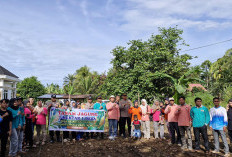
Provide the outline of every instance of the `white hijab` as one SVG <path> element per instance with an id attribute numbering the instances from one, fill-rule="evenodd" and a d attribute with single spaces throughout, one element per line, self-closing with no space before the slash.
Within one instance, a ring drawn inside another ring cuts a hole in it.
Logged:
<path id="1" fill-rule="evenodd" d="M 142 98 L 140 107 L 142 111 L 142 114 L 146 114 L 147 112 L 147 102 L 144 98 L 143 100 Z M 142 105 L 143 101 L 145 104 L 146 105 Z"/>

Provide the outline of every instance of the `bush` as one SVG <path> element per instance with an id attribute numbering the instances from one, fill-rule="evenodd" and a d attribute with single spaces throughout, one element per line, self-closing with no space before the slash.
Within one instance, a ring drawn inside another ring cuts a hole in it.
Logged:
<path id="1" fill-rule="evenodd" d="M 198 92 L 194 94 L 190 93 L 187 93 L 186 98 L 186 103 L 192 106 L 192 107 L 195 106 L 195 100 L 194 102 L 195 98 L 197 98 L 198 97 L 202 99 L 202 104 L 208 108 L 209 109 L 214 106 L 213 101 L 213 97 L 214 99 L 213 95 L 209 94 L 211 93 L 205 92 L 201 91 L 203 92 Z"/>

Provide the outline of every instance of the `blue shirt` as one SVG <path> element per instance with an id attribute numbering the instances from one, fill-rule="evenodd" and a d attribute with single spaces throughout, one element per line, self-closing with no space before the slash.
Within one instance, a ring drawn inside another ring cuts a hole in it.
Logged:
<path id="1" fill-rule="evenodd" d="M 106 106 L 106 104 L 105 103 L 101 103 L 101 104 L 97 102 L 96 104 L 95 102 L 93 109 L 98 110 L 105 110 L 105 113 L 107 111 Z M 103 107 L 104 108 L 100 109 L 101 105 Z"/>
<path id="2" fill-rule="evenodd" d="M 6 109 L 12 113 L 12 119 L 13 117 L 12 122 L 12 129 L 15 129 L 19 127 L 17 126 L 21 126 L 22 128 L 21 121 L 20 115 L 18 115 L 18 113 L 20 110 L 20 108 L 19 108 L 16 110 L 15 110 L 10 107 L 9 107 Z"/>
<path id="3" fill-rule="evenodd" d="M 193 127 L 201 127 L 205 125 L 209 125 L 208 124 L 210 120 L 210 117 L 208 109 L 204 106 L 202 104 L 202 106 L 198 108 L 199 107 L 194 106 L 194 108 L 193 106 L 190 112 L 190 115 L 193 120 Z"/>
<path id="4" fill-rule="evenodd" d="M 210 127 L 211 127 L 215 130 L 223 130 L 223 126 L 224 127 L 228 125 L 227 115 L 227 112 L 225 108 L 220 106 L 218 108 L 214 107 L 210 109 Z"/>

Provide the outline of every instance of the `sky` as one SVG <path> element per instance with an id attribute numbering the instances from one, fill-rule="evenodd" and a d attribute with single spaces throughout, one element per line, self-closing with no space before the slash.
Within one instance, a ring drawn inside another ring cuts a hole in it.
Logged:
<path id="1" fill-rule="evenodd" d="M 109 63 L 113 57 L 110 52 L 117 46 L 126 46 L 129 40 L 139 39 L 146 40 L 153 34 L 158 34 L 158 27 L 172 27 L 177 26 L 184 31 L 182 36 L 190 46 L 182 48 L 185 50 L 226 40 L 232 39 L 232 0 L 196 0 L 192 1 L 186 0 L 41 0 L 37 1 L 31 0 L 0 0 L 0 65 L 17 75 L 22 80 L 27 77 L 36 76 L 44 85 L 52 83 L 56 83 L 62 85 L 64 77 L 75 72 L 79 68 L 86 65 L 92 70 L 101 73 L 106 72 L 113 66 Z M 198 58 L 191 60 L 192 65 L 199 65 L 205 60 L 209 60 L 213 62 L 222 57 L 227 49 L 232 48 L 232 41 L 221 44 L 186 52 L 180 54 L 187 53 Z"/>

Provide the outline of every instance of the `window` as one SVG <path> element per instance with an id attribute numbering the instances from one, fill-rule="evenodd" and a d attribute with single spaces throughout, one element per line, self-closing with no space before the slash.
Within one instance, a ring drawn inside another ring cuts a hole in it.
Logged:
<path id="1" fill-rule="evenodd" d="M 4 90 L 4 99 L 8 99 L 8 90 Z"/>

